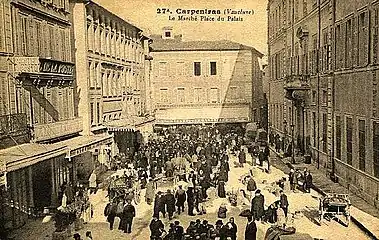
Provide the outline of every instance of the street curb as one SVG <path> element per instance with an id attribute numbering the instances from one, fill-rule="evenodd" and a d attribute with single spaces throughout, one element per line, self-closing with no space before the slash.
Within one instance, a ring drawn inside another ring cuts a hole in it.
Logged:
<path id="1" fill-rule="evenodd" d="M 374 240 L 379 240 L 372 232 L 361 223 L 352 215 L 350 215 L 351 217 L 351 219 L 358 227 L 360 229 L 364 232 L 371 238 Z M 276 154 L 276 155 L 283 163 L 291 168 L 295 168 L 292 163 L 288 162 L 289 161 L 284 161 L 280 154 L 275 151 L 272 147 L 269 147 L 272 152 Z M 314 190 L 323 196 L 326 196 L 326 192 L 321 189 L 313 184 L 312 187 L 313 191 Z"/>

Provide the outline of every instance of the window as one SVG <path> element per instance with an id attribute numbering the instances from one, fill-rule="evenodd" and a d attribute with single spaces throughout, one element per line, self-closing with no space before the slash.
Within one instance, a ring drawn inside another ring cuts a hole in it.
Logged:
<path id="1" fill-rule="evenodd" d="M 336 158 L 341 160 L 341 155 L 342 149 L 341 142 L 342 133 L 341 118 L 340 116 L 336 116 L 336 148 Z"/>
<path id="2" fill-rule="evenodd" d="M 359 120 L 359 158 L 359 169 L 363 171 L 365 171 L 365 164 L 366 148 L 365 143 L 366 139 L 365 122 L 364 120 Z"/>
<path id="3" fill-rule="evenodd" d="M 200 76 L 201 74 L 201 63 L 199 62 L 194 62 L 194 75 L 196 76 Z"/>
<path id="4" fill-rule="evenodd" d="M 159 62 L 159 70 L 158 68 L 159 72 L 159 76 L 168 76 L 168 67 L 167 62 Z"/>
<path id="5" fill-rule="evenodd" d="M 202 88 L 195 88 L 194 91 L 194 101 L 195 103 L 199 103 L 203 101 L 202 96 L 202 90 L 203 92 Z"/>
<path id="6" fill-rule="evenodd" d="M 378 37 L 379 31 L 378 33 L 379 17 L 379 12 L 378 7 L 375 7 L 372 12 L 372 15 L 371 15 L 373 19 L 371 20 L 372 26 L 371 35 L 372 33 L 371 42 L 372 48 L 371 46 L 372 52 L 372 63 L 377 64 L 378 62 Z"/>
<path id="7" fill-rule="evenodd" d="M 178 76 L 182 76 L 185 75 L 185 66 L 184 62 L 177 62 L 177 66 L 176 71 Z"/>
<path id="8" fill-rule="evenodd" d="M 230 89 L 230 99 L 233 100 L 237 100 L 239 98 L 238 95 L 238 87 L 236 86 L 231 86 Z"/>
<path id="9" fill-rule="evenodd" d="M 348 117 L 346 119 L 346 138 L 347 156 L 347 163 L 350 165 L 352 165 L 352 156 L 353 138 L 352 134 L 353 134 L 352 118 Z"/>
<path id="10" fill-rule="evenodd" d="M 27 27 L 27 17 L 25 16 L 20 16 L 20 23 L 21 21 L 20 30 L 20 34 L 19 32 L 20 40 L 20 48 L 21 46 L 20 54 L 25 55 L 23 56 L 27 55 L 27 32 L 28 34 Z"/>
<path id="11" fill-rule="evenodd" d="M 160 102 L 163 103 L 167 103 L 168 101 L 168 89 L 160 89 Z"/>
<path id="12" fill-rule="evenodd" d="M 97 117 L 97 124 L 101 123 L 100 122 L 100 103 L 98 102 L 96 103 L 97 107 L 96 105 Z"/>
<path id="13" fill-rule="evenodd" d="M 178 103 L 184 103 L 185 101 L 185 89 L 183 88 L 177 88 L 177 99 Z"/>
<path id="14" fill-rule="evenodd" d="M 345 66 L 348 68 L 352 67 L 352 21 L 350 18 L 346 23 L 346 38 L 345 55 L 346 53 L 345 60 Z"/>
<path id="15" fill-rule="evenodd" d="M 325 72 L 329 70 L 330 69 L 330 65 L 331 53 L 328 38 L 329 37 L 328 30 L 326 27 L 325 29 L 323 29 L 323 36 L 322 59 L 322 72 Z"/>
<path id="16" fill-rule="evenodd" d="M 325 154 L 327 151 L 327 114 L 325 113 L 323 113 L 322 119 L 323 123 L 321 124 L 323 124 L 322 139 L 323 149 L 322 149 Z"/>
<path id="17" fill-rule="evenodd" d="M 366 12 L 362 12 L 359 16 L 359 21 L 358 28 L 359 26 L 358 33 L 358 40 L 359 42 L 358 47 L 358 51 L 359 65 L 362 66 L 366 65 L 368 60 L 368 32 L 367 28 L 368 24 L 368 13 Z"/>
<path id="18" fill-rule="evenodd" d="M 219 101 L 219 90 L 216 88 L 211 88 L 210 91 L 209 98 L 209 102 L 214 103 L 218 103 Z"/>
<path id="19" fill-rule="evenodd" d="M 377 178 L 379 178 L 379 122 L 374 122 L 373 125 L 373 156 L 374 172 L 374 176 Z"/>
<path id="20" fill-rule="evenodd" d="M 312 90 L 312 103 L 316 103 L 317 101 L 317 94 L 316 90 Z"/>
<path id="21" fill-rule="evenodd" d="M 336 39 L 335 43 L 336 43 L 336 59 L 335 65 L 336 63 L 336 68 L 339 69 L 342 67 L 342 64 L 341 64 L 343 60 L 342 49 L 341 38 L 342 40 L 341 31 L 341 27 L 342 26 L 338 25 L 336 27 L 335 37 Z"/>
<path id="22" fill-rule="evenodd" d="M 216 62 L 210 62 L 210 75 L 217 75 L 217 71 Z"/>
<path id="23" fill-rule="evenodd" d="M 94 124 L 94 103 L 90 103 L 90 118 L 91 126 L 95 125 Z"/>
<path id="24" fill-rule="evenodd" d="M 323 90 L 322 93 L 322 102 L 325 106 L 327 104 L 328 98 L 327 90 Z"/>
<path id="25" fill-rule="evenodd" d="M 42 56 L 43 54 L 43 39 L 42 34 L 41 23 L 40 21 L 36 21 L 36 29 L 37 43 L 36 48 L 37 46 L 37 52 L 38 56 Z"/>

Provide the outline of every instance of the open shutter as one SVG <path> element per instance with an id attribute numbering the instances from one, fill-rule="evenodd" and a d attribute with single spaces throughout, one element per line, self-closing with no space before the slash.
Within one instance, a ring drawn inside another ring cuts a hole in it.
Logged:
<path id="1" fill-rule="evenodd" d="M 358 18 L 356 15 L 352 20 L 352 24 L 353 34 L 352 38 L 353 52 L 353 57 L 352 55 L 353 63 L 353 67 L 355 67 L 357 66 L 358 58 L 358 47 L 359 43 L 358 38 Z"/>

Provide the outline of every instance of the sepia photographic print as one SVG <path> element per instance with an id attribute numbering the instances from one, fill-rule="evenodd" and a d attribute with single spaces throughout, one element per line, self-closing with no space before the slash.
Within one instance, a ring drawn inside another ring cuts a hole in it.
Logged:
<path id="1" fill-rule="evenodd" d="M 375 0 L 108 0 L 0 0 L 0 240 L 308 240 L 374 240 L 379 238 L 379 2 Z"/>

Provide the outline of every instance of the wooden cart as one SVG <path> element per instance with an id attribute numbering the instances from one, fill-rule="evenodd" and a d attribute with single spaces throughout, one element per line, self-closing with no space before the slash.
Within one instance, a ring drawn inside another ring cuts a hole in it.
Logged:
<path id="1" fill-rule="evenodd" d="M 128 180 L 126 177 L 122 176 L 120 177 L 112 180 L 110 184 L 110 189 L 114 190 L 116 192 L 116 196 L 114 197 L 119 197 L 123 195 L 127 195 L 129 193 L 133 198 L 130 200 L 134 200 L 135 204 L 136 204 L 140 203 L 141 197 L 140 199 L 141 194 L 141 190 L 140 183 L 136 179 L 132 179 L 130 184 L 128 184 Z"/>
<path id="2" fill-rule="evenodd" d="M 320 199 L 319 214 L 319 223 L 321 224 L 322 220 L 325 218 L 329 220 L 339 220 L 337 221 L 342 222 L 347 226 L 348 226 L 350 222 L 350 209 L 351 203 L 348 194 L 328 194 Z"/>

